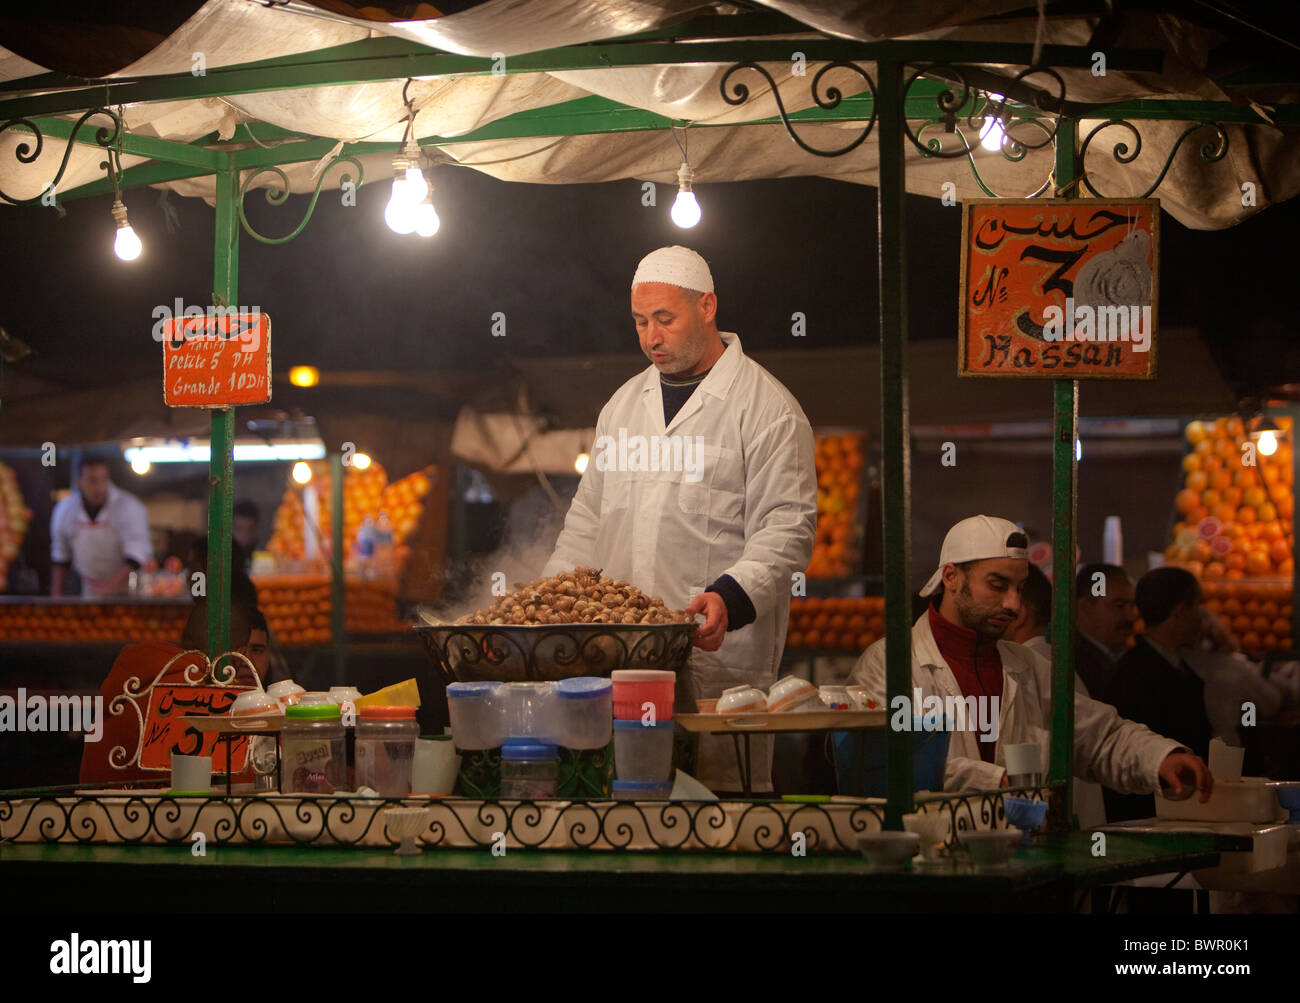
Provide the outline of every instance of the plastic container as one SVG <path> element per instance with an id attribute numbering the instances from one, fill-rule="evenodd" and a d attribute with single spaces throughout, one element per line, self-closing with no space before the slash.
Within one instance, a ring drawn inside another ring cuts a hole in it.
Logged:
<path id="1" fill-rule="evenodd" d="M 558 712 L 553 682 L 511 682 L 501 684 L 494 702 L 501 708 L 502 734 L 507 741 L 514 738 L 532 738 L 548 744 L 558 744 Z"/>
<path id="2" fill-rule="evenodd" d="M 284 793 L 309 794 L 329 794 L 343 786 L 346 774 L 345 732 L 337 705 L 293 706 L 287 708 L 280 738 Z"/>
<path id="3" fill-rule="evenodd" d="M 558 771 L 558 750 L 554 744 L 530 741 L 508 742 L 502 747 L 500 797 L 507 799 L 533 799 L 554 797 Z"/>
<path id="4" fill-rule="evenodd" d="M 350 716 L 355 717 L 356 713 L 355 701 L 362 699 L 362 695 L 357 688 L 349 686 L 331 686 L 328 692 L 331 701 L 339 705 L 346 725 Z"/>
<path id="5" fill-rule="evenodd" d="M 665 800 L 670 796 L 673 786 L 672 782 L 613 780 L 612 785 L 612 795 L 614 800 L 626 801 L 647 800 Z"/>
<path id="6" fill-rule="evenodd" d="M 308 691 L 300 694 L 295 705 L 300 706 L 340 706 L 340 701 L 326 691 Z"/>
<path id="7" fill-rule="evenodd" d="M 555 682 L 553 689 L 559 721 L 558 744 L 570 749 L 581 750 L 603 748 L 609 744 L 612 736 L 612 682 L 607 679 L 591 677 L 576 677 Z"/>
<path id="8" fill-rule="evenodd" d="M 653 704 L 655 721 L 672 721 L 676 673 L 671 671 L 642 669 L 613 670 L 610 677 L 613 684 L 613 706 L 614 718 L 620 720 L 640 720 L 646 712 L 645 703 Z"/>
<path id="9" fill-rule="evenodd" d="M 616 720 L 613 723 L 615 750 L 615 772 L 618 780 L 662 783 L 668 781 L 672 775 L 674 725 L 672 721 L 659 721 L 652 725 L 643 725 L 640 721 Z"/>
<path id="10" fill-rule="evenodd" d="M 454 743 L 459 749 L 472 750 L 494 749 L 502 745 L 504 734 L 496 695 L 501 684 L 493 682 L 458 682 L 449 684 L 446 688 L 450 721 Z"/>
<path id="11" fill-rule="evenodd" d="M 419 736 L 419 726 L 415 717 L 415 708 L 399 706 L 368 706 L 360 709 L 356 725 L 355 746 L 357 788 L 370 787 L 383 797 L 406 797 L 412 792 L 412 768 L 415 744 Z"/>

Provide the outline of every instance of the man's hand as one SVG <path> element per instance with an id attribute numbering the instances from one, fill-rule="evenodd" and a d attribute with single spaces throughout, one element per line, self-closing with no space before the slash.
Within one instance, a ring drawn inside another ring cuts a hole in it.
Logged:
<path id="1" fill-rule="evenodd" d="M 684 612 L 688 615 L 704 613 L 707 621 L 696 628 L 692 635 L 692 643 L 706 652 L 718 650 L 724 640 L 728 622 L 726 606 L 721 596 L 715 592 L 703 592 L 689 603 Z"/>
<path id="2" fill-rule="evenodd" d="M 1193 785 L 1200 794 L 1200 802 L 1204 803 L 1208 801 L 1213 787 L 1213 778 L 1205 762 L 1190 752 L 1172 752 L 1162 761 L 1159 771 L 1160 779 L 1169 787 L 1175 799 L 1181 797 L 1184 790 L 1184 784 Z"/>

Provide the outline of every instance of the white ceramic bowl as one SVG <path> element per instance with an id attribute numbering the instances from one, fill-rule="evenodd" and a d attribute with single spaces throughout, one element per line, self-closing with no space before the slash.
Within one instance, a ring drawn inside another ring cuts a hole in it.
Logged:
<path id="1" fill-rule="evenodd" d="M 1020 829 L 1000 829 L 964 833 L 961 838 L 962 844 L 968 849 L 972 862 L 976 868 L 989 868 L 1003 866 L 1009 861 L 1021 841 L 1023 835 Z"/>
<path id="2" fill-rule="evenodd" d="M 772 687 L 767 697 L 766 710 L 770 712 L 778 712 L 793 711 L 811 701 L 821 702 L 817 689 L 811 682 L 794 675 L 779 679 Z"/>
<path id="3" fill-rule="evenodd" d="M 870 868 L 877 870 L 898 870 L 919 851 L 920 844 L 920 836 L 913 832 L 902 832 L 890 830 L 865 834 L 859 838 L 859 847 Z"/>
<path id="4" fill-rule="evenodd" d="M 283 715 L 283 708 L 276 698 L 267 693 L 257 690 L 242 692 L 237 696 L 230 709 L 231 718 L 250 717 L 260 718 Z"/>
<path id="5" fill-rule="evenodd" d="M 752 686 L 743 685 L 725 689 L 716 703 L 715 713 L 765 712 L 767 708 L 767 698 L 761 690 Z"/>

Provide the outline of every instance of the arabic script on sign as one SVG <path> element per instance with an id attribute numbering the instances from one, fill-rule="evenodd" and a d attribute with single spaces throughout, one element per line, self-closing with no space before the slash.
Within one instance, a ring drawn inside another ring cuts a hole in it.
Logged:
<path id="1" fill-rule="evenodd" d="M 960 375 L 1149 379 L 1155 376 L 1156 318 L 1159 233 L 1159 201 L 1035 200 L 970 200 L 963 204 L 963 246 L 959 370 Z"/>
<path id="2" fill-rule="evenodd" d="M 213 772 L 227 773 L 226 744 L 217 734 L 200 732 L 187 718 L 197 716 L 227 716 L 235 699 L 244 690 L 219 687 L 176 685 L 157 685 L 151 691 L 139 764 L 142 769 L 171 770 L 170 755 L 174 752 L 181 755 L 208 756 L 213 757 Z M 230 753 L 236 775 L 244 770 L 248 751 L 249 736 L 239 736 L 230 742 Z"/>

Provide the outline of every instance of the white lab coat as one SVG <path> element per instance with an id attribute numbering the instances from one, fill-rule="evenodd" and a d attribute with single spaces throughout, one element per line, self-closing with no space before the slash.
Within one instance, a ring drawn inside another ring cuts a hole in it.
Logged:
<path id="1" fill-rule="evenodd" d="M 597 418 L 596 437 L 682 436 L 699 443 L 699 479 L 684 470 L 607 469 L 595 445 L 544 575 L 588 564 L 662 599 L 670 607 L 681 609 L 723 574 L 728 574 L 745 590 L 757 613 L 754 623 L 728 633 L 718 652 L 695 650 L 678 680 L 678 709 L 693 710 L 696 698 L 718 696 L 725 687 L 745 683 L 767 688 L 775 679 L 786 636 L 793 573 L 804 571 L 810 559 L 816 524 L 816 481 L 812 430 L 797 401 L 770 373 L 744 355 L 737 335 L 721 333 L 726 350 L 666 428 L 659 372 L 652 366 L 624 384 L 609 400 Z M 731 741 L 701 740 L 699 778 L 715 789 L 740 789 Z M 770 790 L 770 742 L 754 744 L 754 790 Z"/>
<path id="2" fill-rule="evenodd" d="M 1052 685 L 1050 661 L 1014 641 L 998 641 L 1003 670 L 1003 691 L 999 715 L 999 729 L 993 764 L 980 759 L 977 730 L 953 730 L 944 775 L 945 792 L 999 788 L 1005 773 L 1004 744 L 1039 743 L 1044 775 L 1049 765 Z M 1075 776 L 1127 793 L 1154 793 L 1159 787 L 1159 766 L 1167 755 L 1180 747 L 1177 741 L 1154 734 L 1145 726 L 1119 717 L 1114 708 L 1076 692 L 1073 760 Z M 926 611 L 915 623 L 912 634 L 912 686 L 921 690 L 922 701 L 929 696 L 962 698 L 962 693 L 933 636 Z M 869 687 L 875 701 L 885 704 L 885 642 L 883 638 L 868 647 L 851 672 L 853 682 Z"/>
<path id="3" fill-rule="evenodd" d="M 69 563 L 82 578 L 82 596 L 92 596 L 89 580 L 104 580 L 119 571 L 127 556 L 142 565 L 153 557 L 146 507 L 135 496 L 110 484 L 105 504 L 93 521 L 87 516 L 81 495 L 75 491 L 56 505 L 51 516 L 51 560 L 55 563 Z"/>

